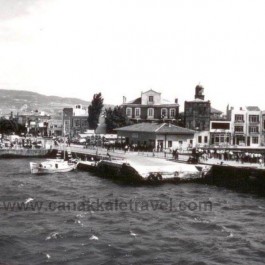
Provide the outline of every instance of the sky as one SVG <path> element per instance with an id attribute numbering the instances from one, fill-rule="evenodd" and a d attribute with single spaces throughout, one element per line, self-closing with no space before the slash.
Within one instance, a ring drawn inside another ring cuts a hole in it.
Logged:
<path id="1" fill-rule="evenodd" d="M 95 93 L 101 92 L 107 104 L 121 104 L 123 95 L 129 100 L 139 97 L 142 92 L 152 89 L 162 93 L 162 97 L 171 100 L 178 98 L 182 109 L 184 100 L 193 100 L 195 86 L 200 83 L 204 88 L 206 99 L 211 101 L 213 107 L 224 111 L 227 105 L 238 107 L 249 105 L 257 105 L 265 111 L 265 102 L 262 97 L 265 86 L 265 0 L 113 0 L 0 0 L 0 89 L 28 90 L 48 95 L 82 98 L 89 101 Z"/>

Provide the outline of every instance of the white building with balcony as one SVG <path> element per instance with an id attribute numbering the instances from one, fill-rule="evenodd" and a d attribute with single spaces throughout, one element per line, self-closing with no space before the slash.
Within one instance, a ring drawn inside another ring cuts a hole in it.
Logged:
<path id="1" fill-rule="evenodd" d="M 257 147 L 261 146 L 262 134 L 262 111 L 256 106 L 248 106 L 243 108 L 242 107 L 238 110 L 231 108 L 229 115 L 231 119 L 232 133 L 232 144 L 238 146 L 244 146 Z"/>

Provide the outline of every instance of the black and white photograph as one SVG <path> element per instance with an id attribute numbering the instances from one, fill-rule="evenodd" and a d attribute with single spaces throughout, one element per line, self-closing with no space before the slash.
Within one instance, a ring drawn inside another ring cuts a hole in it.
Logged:
<path id="1" fill-rule="evenodd" d="M 264 98 L 265 80 L 265 0 L 21 0 L 0 0 L 0 265 L 208 265 L 263 265 L 265 256 L 265 102 Z"/>

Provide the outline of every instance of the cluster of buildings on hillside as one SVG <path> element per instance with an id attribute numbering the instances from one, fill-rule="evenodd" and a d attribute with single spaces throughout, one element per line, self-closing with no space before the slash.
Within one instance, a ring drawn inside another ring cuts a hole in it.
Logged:
<path id="1" fill-rule="evenodd" d="M 159 92 L 152 90 L 153 89 L 141 93 L 140 97 L 128 102 L 124 96 L 123 101 L 121 105 L 124 113 L 133 124 L 122 128 L 116 129 L 118 135 L 126 139 L 127 143 L 154 147 L 159 149 L 172 148 L 205 147 L 220 147 L 239 146 L 256 147 L 265 146 L 265 111 L 261 111 L 258 106 L 248 106 L 237 109 L 227 107 L 226 114 L 212 107 L 210 101 L 205 99 L 204 90 L 202 86 L 198 85 L 195 89 L 195 95 L 193 100 L 185 101 L 184 106 L 184 112 L 180 114 L 178 99 L 173 99 L 172 101 L 164 100 Z M 88 108 L 78 104 L 71 108 L 64 108 L 60 113 L 52 116 L 46 113 L 37 111 L 31 112 L 23 111 L 11 118 L 16 118 L 19 123 L 26 126 L 28 133 L 37 134 L 44 136 L 60 136 L 64 134 L 73 137 L 85 133 L 88 129 Z M 99 126 L 96 132 L 102 134 L 106 133 L 104 118 L 103 114 L 100 119 Z"/>
<path id="2" fill-rule="evenodd" d="M 73 108 L 65 108 L 60 112 L 55 115 L 52 115 L 46 112 L 42 111 L 27 111 L 27 110 L 19 112 L 15 115 L 11 114 L 7 119 L 14 119 L 20 124 L 26 127 L 27 131 L 27 134 L 33 135 L 48 136 L 59 136 L 66 135 L 72 137 L 74 137 L 85 132 L 89 129 L 88 122 L 88 108 L 80 104 L 76 104 Z M 100 119 L 101 123 L 97 130 L 97 133 L 104 133 L 104 122 L 102 122 L 102 116 Z"/>

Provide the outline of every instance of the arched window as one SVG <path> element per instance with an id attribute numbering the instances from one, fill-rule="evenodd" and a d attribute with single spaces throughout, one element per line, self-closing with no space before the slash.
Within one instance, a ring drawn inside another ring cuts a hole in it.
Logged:
<path id="1" fill-rule="evenodd" d="M 163 118 L 167 118 L 168 116 L 168 110 L 166 108 L 162 108 L 161 111 L 161 116 L 162 120 Z"/>

